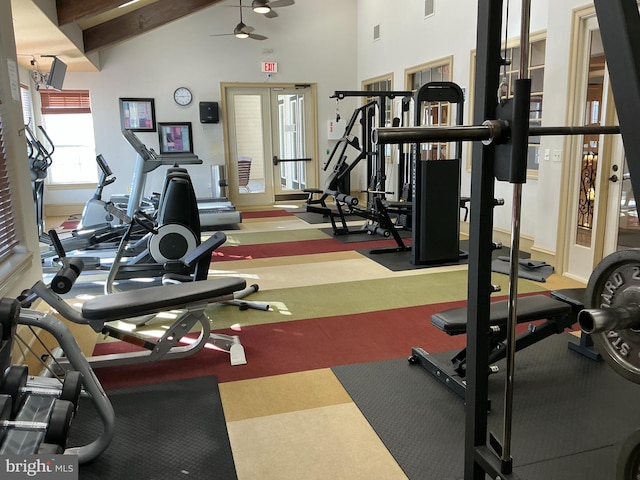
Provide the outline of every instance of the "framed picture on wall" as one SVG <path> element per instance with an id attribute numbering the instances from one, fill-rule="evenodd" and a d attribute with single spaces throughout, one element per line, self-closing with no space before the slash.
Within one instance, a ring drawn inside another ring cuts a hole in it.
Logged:
<path id="1" fill-rule="evenodd" d="M 161 154 L 184 153 L 193 153 L 192 126 L 191 122 L 174 122 L 170 123 L 158 123 L 159 149 Z"/>
<path id="2" fill-rule="evenodd" d="M 149 132 L 156 132 L 155 109 L 154 98 L 120 98 L 119 101 L 120 110 L 121 128 L 134 131 Z"/>

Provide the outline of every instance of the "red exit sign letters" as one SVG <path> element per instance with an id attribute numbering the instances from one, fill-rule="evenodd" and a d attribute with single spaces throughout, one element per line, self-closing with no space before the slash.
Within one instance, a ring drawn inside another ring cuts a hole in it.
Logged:
<path id="1" fill-rule="evenodd" d="M 262 62 L 262 72 L 265 73 L 277 73 L 277 62 Z"/>

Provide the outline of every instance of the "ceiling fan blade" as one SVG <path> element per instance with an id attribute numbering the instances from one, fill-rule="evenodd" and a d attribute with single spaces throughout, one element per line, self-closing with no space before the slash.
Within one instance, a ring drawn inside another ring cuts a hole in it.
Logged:
<path id="1" fill-rule="evenodd" d="M 265 17 L 270 18 L 274 18 L 278 17 L 278 15 L 276 11 L 272 9 L 273 10 L 271 10 L 265 14 L 264 15 Z"/>
<path id="2" fill-rule="evenodd" d="M 228 34 L 211 34 L 208 36 L 234 36 L 233 32 Z"/>
<path id="3" fill-rule="evenodd" d="M 269 2 L 269 6 L 273 8 L 276 8 L 290 6 L 295 4 L 295 0 L 276 0 Z"/>
<path id="4" fill-rule="evenodd" d="M 241 30 L 245 33 L 250 33 L 256 30 L 255 29 L 255 28 L 251 26 L 247 25 L 245 25 L 245 27 Z"/>
<path id="5" fill-rule="evenodd" d="M 249 38 L 256 40 L 266 40 L 268 37 L 262 35 L 256 34 L 251 33 L 250 35 L 249 33 Z"/>

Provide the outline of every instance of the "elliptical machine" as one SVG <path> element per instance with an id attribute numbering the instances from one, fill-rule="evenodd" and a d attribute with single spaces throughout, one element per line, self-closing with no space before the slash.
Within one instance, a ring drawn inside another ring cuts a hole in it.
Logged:
<path id="1" fill-rule="evenodd" d="M 107 210 L 107 203 L 102 198 L 103 189 L 117 180 L 103 156 L 100 154 L 96 156 L 96 161 L 100 169 L 100 177 L 95 193 L 86 203 L 78 227 L 72 231 L 71 235 L 61 240 L 65 252 L 80 250 L 115 249 L 119 241 L 125 233 L 127 226 L 120 224 L 118 219 Z M 43 232 L 40 235 L 40 241 L 49 245 L 49 249 L 41 252 L 42 265 L 47 271 L 54 272 L 60 267 L 60 256 L 53 244 L 51 236 Z M 88 269 L 101 269 L 101 260 L 99 256 L 91 257 L 83 256 L 83 261 Z"/>
<path id="2" fill-rule="evenodd" d="M 29 161 L 30 170 L 38 233 L 41 240 L 45 232 L 44 223 L 43 202 L 44 186 L 44 182 L 47 176 L 47 171 L 52 163 L 52 158 L 55 148 L 53 143 L 42 126 L 38 126 L 45 139 L 49 146 L 48 148 L 40 141 L 28 125 L 25 125 L 25 134 L 27 141 L 27 150 Z"/>

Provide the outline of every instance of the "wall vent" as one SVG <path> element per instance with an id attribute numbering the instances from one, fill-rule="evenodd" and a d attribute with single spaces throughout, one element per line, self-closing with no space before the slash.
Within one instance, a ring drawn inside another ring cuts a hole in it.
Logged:
<path id="1" fill-rule="evenodd" d="M 425 0 L 425 5 L 424 16 L 427 17 L 434 15 L 434 8 L 435 0 Z"/>
<path id="2" fill-rule="evenodd" d="M 380 25 L 378 24 L 373 27 L 373 40 L 379 40 L 380 36 Z"/>

